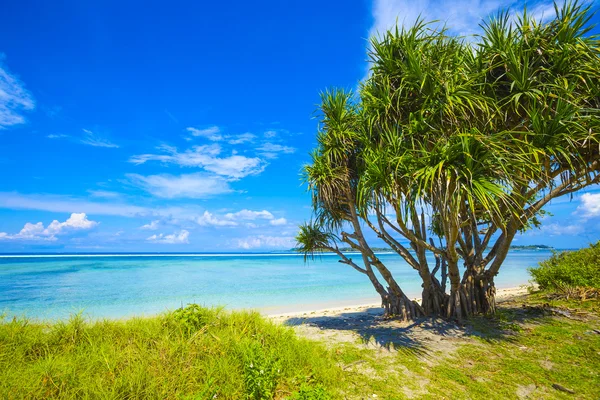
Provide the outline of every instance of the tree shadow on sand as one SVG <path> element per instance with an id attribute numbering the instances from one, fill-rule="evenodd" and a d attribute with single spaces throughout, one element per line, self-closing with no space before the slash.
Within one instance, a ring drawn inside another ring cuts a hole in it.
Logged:
<path id="1" fill-rule="evenodd" d="M 437 318 L 421 318 L 412 322 L 402 322 L 395 319 L 383 319 L 383 310 L 379 308 L 367 308 L 357 312 L 346 312 L 333 315 L 317 316 L 307 315 L 286 320 L 285 324 L 289 326 L 307 326 L 317 328 L 323 331 L 330 331 L 351 332 L 359 336 L 363 344 L 375 344 L 380 347 L 389 350 L 393 349 L 407 351 L 420 355 L 425 355 L 432 349 L 448 347 L 448 342 L 455 342 L 478 338 L 488 341 L 513 341 L 523 325 L 537 324 L 540 319 L 547 315 L 543 310 L 530 307 L 514 302 L 500 305 L 496 316 L 480 316 L 460 321 Z"/>

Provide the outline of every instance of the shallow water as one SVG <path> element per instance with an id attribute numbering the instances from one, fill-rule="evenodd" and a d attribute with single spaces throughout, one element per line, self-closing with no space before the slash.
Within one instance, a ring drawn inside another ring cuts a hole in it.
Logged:
<path id="1" fill-rule="evenodd" d="M 256 308 L 269 309 L 311 304 L 318 305 L 355 301 L 359 304 L 361 299 L 376 299 L 376 294 L 367 278 L 346 265 L 339 264 L 335 255 L 324 255 L 306 265 L 299 255 L 249 255 L 186 255 L 144 255 L 10 256 L 0 256 L 0 313 L 46 319 L 65 318 L 80 311 L 89 317 L 122 317 L 153 314 L 194 302 L 209 306 L 221 305 L 230 308 Z M 550 255 L 550 251 L 512 251 L 507 258 L 496 281 L 498 287 L 512 287 L 527 283 L 529 279 L 527 269 Z M 395 254 L 381 254 L 380 258 L 394 274 L 404 290 L 412 297 L 420 294 L 420 283 L 415 272 Z"/>

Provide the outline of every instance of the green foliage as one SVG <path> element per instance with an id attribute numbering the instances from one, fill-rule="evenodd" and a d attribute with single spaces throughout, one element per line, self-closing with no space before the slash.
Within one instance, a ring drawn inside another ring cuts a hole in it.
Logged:
<path id="1" fill-rule="evenodd" d="M 291 396 L 289 400 L 330 400 L 331 396 L 327 392 L 321 385 L 315 387 L 303 384 L 299 391 Z"/>
<path id="2" fill-rule="evenodd" d="M 461 284 L 457 264 L 476 265 L 481 276 L 495 277 L 517 232 L 539 227 L 544 207 L 551 199 L 571 194 L 600 181 L 600 41 L 591 32 L 592 7 L 590 2 L 567 1 L 556 6 L 554 18 L 537 21 L 525 10 L 515 20 L 509 12 L 501 12 L 482 23 L 483 34 L 471 40 L 451 35 L 437 24 L 420 20 L 410 27 L 398 27 L 371 39 L 369 76 L 355 93 L 332 88 L 322 94 L 317 145 L 303 171 L 303 176 L 312 195 L 313 221 L 301 227 L 297 240 L 299 249 L 310 257 L 319 248 L 334 248 L 343 244 L 359 250 L 383 273 L 371 251 L 364 230 L 370 229 L 414 267 L 418 262 L 421 276 L 428 276 L 425 251 L 433 252 L 453 269 L 449 275 L 454 284 Z M 396 244 L 398 235 L 410 243 L 410 248 L 421 254 L 418 261 Z M 382 286 L 394 287 L 390 275 Z M 487 246 L 495 248 L 487 257 Z"/>
<path id="3" fill-rule="evenodd" d="M 281 370 L 281 363 L 278 359 L 277 355 L 273 352 L 267 353 L 263 347 L 258 343 L 254 343 L 246 349 L 244 364 L 244 381 L 246 389 L 246 396 L 250 399 L 269 399 L 273 398 Z"/>
<path id="4" fill-rule="evenodd" d="M 539 263 L 538 267 L 528 269 L 534 280 L 542 289 L 548 289 L 553 290 L 560 289 L 562 285 L 578 287 L 588 287 L 600 289 L 600 241 L 586 248 L 574 251 L 555 252 L 550 258 Z"/>
<path id="5" fill-rule="evenodd" d="M 212 310 L 201 307 L 196 304 L 189 304 L 188 306 L 179 308 L 171 313 L 170 316 L 174 325 L 186 331 L 187 334 L 191 334 L 207 326 L 218 315 Z"/>
<path id="6" fill-rule="evenodd" d="M 195 398 L 202 399 L 267 399 L 300 390 L 306 384 L 334 388 L 340 380 L 341 371 L 331 353 L 319 344 L 298 338 L 290 329 L 270 322 L 254 312 L 228 312 L 191 305 L 184 308 L 152 318 L 135 318 L 127 320 L 109 320 L 87 321 L 79 314 L 64 322 L 43 323 L 19 318 L 0 321 L 0 398 L 58 398 L 65 399 L 94 398 L 117 399 Z"/>

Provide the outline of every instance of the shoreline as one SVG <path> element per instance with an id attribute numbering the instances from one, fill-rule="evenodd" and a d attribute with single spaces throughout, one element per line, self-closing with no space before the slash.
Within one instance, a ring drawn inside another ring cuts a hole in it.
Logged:
<path id="1" fill-rule="evenodd" d="M 274 310 L 257 309 L 263 316 L 277 323 L 283 323 L 288 320 L 293 319 L 298 319 L 338 316 L 342 314 L 351 314 L 358 316 L 362 314 L 366 315 L 383 314 L 380 300 L 376 298 L 370 299 L 362 299 L 367 301 L 357 302 L 356 300 L 352 301 L 348 301 L 348 304 L 340 304 L 344 302 L 316 303 L 312 306 L 320 308 L 307 308 L 311 305 L 289 306 L 289 311 L 279 312 L 274 312 L 280 309 Z M 499 302 L 528 293 L 528 288 L 529 284 L 524 284 L 515 287 L 497 288 L 496 299 Z M 413 300 L 420 300 L 413 297 Z"/>

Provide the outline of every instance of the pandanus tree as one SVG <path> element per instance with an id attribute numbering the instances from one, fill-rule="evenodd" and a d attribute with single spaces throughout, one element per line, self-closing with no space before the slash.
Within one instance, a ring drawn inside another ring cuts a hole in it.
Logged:
<path id="1" fill-rule="evenodd" d="M 317 145 L 302 173 L 312 195 L 313 219 L 301 226 L 297 236 L 298 248 L 308 257 L 320 251 L 334 251 L 342 262 L 367 276 L 380 296 L 387 315 L 407 319 L 428 315 L 458 317 L 495 312 L 495 279 L 518 232 L 540 225 L 543 208 L 552 200 L 600 182 L 600 41 L 590 34 L 591 6 L 574 2 L 555 7 L 556 17 L 545 22 L 535 21 L 524 11 L 517 19 L 504 12 L 482 23 L 482 35 L 468 40 L 450 35 L 446 29 L 420 21 L 408 29 L 398 27 L 370 41 L 371 72 L 356 94 L 333 88 L 322 95 L 320 128 L 317 135 Z M 383 241 L 422 279 L 422 300 L 418 302 L 409 299 L 392 273 L 373 250 L 373 244 Z M 348 247 L 360 254 L 360 261 L 341 250 Z"/>

